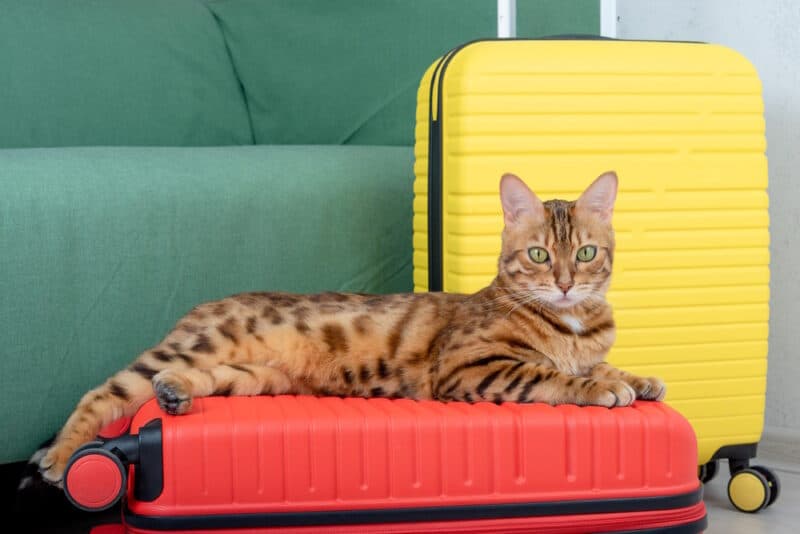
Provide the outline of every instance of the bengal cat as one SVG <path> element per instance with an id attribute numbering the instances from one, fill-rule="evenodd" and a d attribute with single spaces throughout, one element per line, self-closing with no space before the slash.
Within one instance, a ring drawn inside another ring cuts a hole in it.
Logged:
<path id="1" fill-rule="evenodd" d="M 581 405 L 628 406 L 637 398 L 662 400 L 666 387 L 657 378 L 638 378 L 603 362 L 615 338 L 615 324 L 605 296 L 611 279 L 615 241 L 611 222 L 618 176 L 610 171 L 597 178 L 576 201 L 552 200 L 543 203 L 517 176 L 506 174 L 499 183 L 504 222 L 497 277 L 487 287 L 472 295 L 437 293 L 374 295 L 331 293 L 304 295 L 284 293 L 246 293 L 199 305 L 179 321 L 161 342 L 135 359 L 132 364 L 84 395 L 39 465 L 45 480 L 58 484 L 71 453 L 93 438 L 102 427 L 120 416 L 133 414 L 144 402 L 156 396 L 161 409 L 170 414 L 183 414 L 191 410 L 193 397 L 216 395 L 305 394 L 463 401 L 571 403 Z"/>

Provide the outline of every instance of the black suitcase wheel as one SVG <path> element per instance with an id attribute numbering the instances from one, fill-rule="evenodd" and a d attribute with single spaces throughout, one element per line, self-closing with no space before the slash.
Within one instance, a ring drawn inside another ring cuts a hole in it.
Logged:
<path id="1" fill-rule="evenodd" d="M 698 477 L 703 484 L 710 482 L 717 474 L 719 469 L 719 465 L 717 460 L 713 460 L 698 467 Z"/>
<path id="2" fill-rule="evenodd" d="M 64 491 L 69 501 L 78 508 L 85 511 L 100 511 L 108 509 L 121 499 L 127 486 L 127 472 L 120 459 L 112 453 L 93 444 L 88 444 L 74 453 L 67 465 L 64 475 Z"/>
<path id="3" fill-rule="evenodd" d="M 754 465 L 756 466 L 751 466 L 751 468 L 761 473 L 766 478 L 770 488 L 770 497 L 766 506 L 771 506 L 778 498 L 780 491 L 780 483 L 776 474 L 771 470 L 763 466 Z"/>
<path id="4" fill-rule="evenodd" d="M 771 495 L 771 490 L 770 485 L 766 477 L 758 470 L 748 467 L 735 472 L 732 476 L 728 484 L 728 495 L 731 502 L 737 509 L 743 512 L 754 513 L 761 511 L 770 503 Z"/>

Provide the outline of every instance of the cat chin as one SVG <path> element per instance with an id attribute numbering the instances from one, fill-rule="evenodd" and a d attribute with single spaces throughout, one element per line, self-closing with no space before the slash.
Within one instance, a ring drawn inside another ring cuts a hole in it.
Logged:
<path id="1" fill-rule="evenodd" d="M 553 307 L 560 310 L 565 310 L 573 308 L 577 306 L 583 299 L 573 297 L 569 297 L 561 295 L 548 300 L 548 303 Z"/>

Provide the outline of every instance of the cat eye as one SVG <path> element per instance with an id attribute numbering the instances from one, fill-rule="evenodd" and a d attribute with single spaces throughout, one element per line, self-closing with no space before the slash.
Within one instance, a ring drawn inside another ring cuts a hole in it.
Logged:
<path id="1" fill-rule="evenodd" d="M 589 245 L 583 247 L 579 249 L 577 253 L 577 257 L 578 261 L 586 262 L 590 261 L 595 258 L 596 252 L 596 247 Z"/>
<path id="2" fill-rule="evenodd" d="M 549 256 L 548 252 L 544 249 L 539 247 L 532 247 L 528 250 L 528 254 L 532 261 L 540 264 L 545 262 L 548 260 Z"/>

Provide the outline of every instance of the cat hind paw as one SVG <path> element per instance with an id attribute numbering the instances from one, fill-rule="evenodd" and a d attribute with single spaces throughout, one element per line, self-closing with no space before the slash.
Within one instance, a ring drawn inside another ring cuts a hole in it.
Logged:
<path id="1" fill-rule="evenodd" d="M 154 376 L 152 382 L 156 398 L 160 408 L 165 412 L 171 415 L 181 415 L 190 411 L 192 406 L 192 396 L 186 390 L 183 384 L 174 376 L 165 372 L 161 372 Z"/>
<path id="2" fill-rule="evenodd" d="M 39 462 L 39 472 L 43 480 L 51 485 L 63 488 L 63 475 L 72 452 L 58 446 L 52 446 Z"/>

